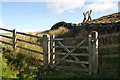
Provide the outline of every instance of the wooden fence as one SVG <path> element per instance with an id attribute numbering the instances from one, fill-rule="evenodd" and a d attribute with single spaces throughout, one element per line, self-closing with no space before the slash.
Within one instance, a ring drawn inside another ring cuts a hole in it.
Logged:
<path id="1" fill-rule="evenodd" d="M 120 32 L 116 32 L 118 33 L 114 33 L 101 35 L 97 38 L 99 39 L 103 38 L 115 37 L 115 36 L 120 37 Z M 101 49 L 104 48 L 108 48 L 119 47 L 120 45 L 119 43 L 116 44 L 104 45 L 100 47 Z M 104 39 L 104 40 L 105 40 L 106 39 Z M 119 41 L 119 40 L 118 39 L 118 41 Z"/>
<path id="2" fill-rule="evenodd" d="M 104 35 L 100 35 L 98 39 L 99 39 L 99 52 L 101 52 L 101 54 L 100 57 L 102 57 L 102 58 L 117 58 L 119 57 L 118 54 L 113 54 L 117 52 L 119 52 L 119 49 L 120 49 L 120 32 L 117 32 L 117 33 L 104 34 Z M 111 52 L 112 54 L 110 54 Z M 103 42 L 104 42 L 104 45 Z M 107 54 L 107 53 L 109 53 Z M 104 42 L 105 41 L 105 42 Z M 109 42 L 109 43 L 108 42 Z M 107 43 L 108 43 L 108 44 Z M 101 51 L 102 51 L 102 52 Z"/>
<path id="3" fill-rule="evenodd" d="M 12 37 L 1 34 L 0 35 L 0 36 L 5 38 L 12 39 L 13 43 L 12 41 L 12 44 L 0 39 L 0 42 L 5 44 L 13 46 L 13 52 L 15 55 L 16 48 L 19 48 L 29 51 L 40 54 L 44 55 L 43 56 L 43 60 L 40 62 L 43 62 L 45 70 L 47 67 L 48 69 L 48 62 L 47 64 L 48 60 L 48 54 L 50 54 L 49 51 L 50 50 L 49 47 L 50 43 L 49 42 L 50 36 L 48 35 L 43 35 L 43 37 L 41 37 L 29 34 L 20 32 L 16 32 L 15 28 L 14 30 L 10 30 L 2 28 L 0 28 L 0 30 L 7 31 L 7 32 L 11 32 L 12 33 Z M 27 48 L 17 45 L 16 41 L 20 41 L 26 43 L 34 45 L 36 45 L 43 48 L 43 52 L 42 52 L 35 50 L 34 50 Z M 32 42 L 20 39 L 17 39 L 17 34 L 24 35 L 25 36 L 29 36 L 33 38 L 37 38 L 43 40 L 43 44 L 39 44 Z"/>
<path id="4" fill-rule="evenodd" d="M 62 69 L 72 71 L 72 70 L 74 71 L 81 72 L 79 71 L 87 72 L 91 75 L 93 73 L 97 73 L 98 71 L 98 33 L 95 31 L 94 31 L 90 34 L 89 35 L 89 36 L 80 41 L 79 42 L 75 47 L 75 45 L 73 46 L 69 46 L 65 44 L 60 40 L 51 40 L 52 43 L 54 43 L 51 48 L 52 52 L 50 53 L 52 54 L 51 57 L 51 61 L 52 61 L 50 65 L 51 69 Z M 64 66 L 66 65 L 61 66 L 61 65 L 64 61 L 65 62 L 72 64 L 70 63 L 75 63 L 76 65 L 80 65 L 83 67 L 81 68 L 73 68 L 72 66 L 72 68 L 69 66 Z M 77 49 L 81 50 L 83 49 L 87 49 L 85 50 L 89 52 L 88 53 L 82 52 L 84 53 L 75 53 L 76 48 Z M 63 49 L 67 52 L 60 52 L 54 51 L 57 49 Z M 82 61 L 80 57 L 88 57 L 88 60 L 87 61 L 85 60 Z M 88 45 L 83 46 L 82 43 L 83 45 L 86 41 Z M 58 59 L 57 56 L 59 55 L 63 57 L 61 58 Z M 71 57 L 73 58 L 71 59 L 66 59 L 70 57 Z M 58 46 L 57 44 L 58 42 Z"/>
<path id="5" fill-rule="evenodd" d="M 16 48 L 19 48 L 33 52 L 38 53 L 43 55 L 43 60 L 45 70 L 46 69 L 52 68 L 50 69 L 55 69 L 59 66 L 60 66 L 59 64 L 65 61 L 68 62 L 73 63 L 77 63 L 83 66 L 85 69 L 85 71 L 88 71 L 89 74 L 96 73 L 98 72 L 98 33 L 95 31 L 94 30 L 91 34 L 90 33 L 88 37 L 80 41 L 80 43 L 79 43 L 75 46 L 67 46 L 61 42 L 64 39 L 62 38 L 55 38 L 55 36 L 53 35 L 49 36 L 51 35 L 43 35 L 43 37 L 41 37 L 33 35 L 20 32 L 18 32 L 14 29 L 15 30 L 10 30 L 2 28 L 0 28 L 0 30 L 7 31 L 7 32 L 11 32 L 13 35 L 12 37 L 0 34 L 0 36 L 10 39 L 14 40 L 12 44 L 1 40 L 0 41 L 1 42 L 5 44 L 7 44 L 13 46 L 13 52 L 15 53 Z M 43 47 L 43 52 L 38 51 L 30 49 L 23 47 L 17 45 L 16 41 L 19 41 L 34 45 L 38 45 L 37 46 Z M 36 38 L 43 40 L 43 44 L 39 44 L 32 42 L 20 39 L 17 39 L 16 33 L 17 34 L 33 37 Z M 79 48 L 82 49 L 86 49 L 88 50 L 88 54 L 80 53 L 74 53 L 75 50 Z M 88 61 L 82 61 L 76 56 L 86 56 L 88 57 Z M 60 53 L 55 51 L 56 48 L 63 48 L 67 53 L 60 52 Z M 87 40 L 89 41 L 87 43 L 90 45 L 86 46 L 80 46 Z M 63 55 L 63 57 L 59 60 L 56 59 L 56 55 Z M 66 58 L 70 56 L 72 57 L 76 60 L 67 60 Z M 85 67 L 87 63 L 88 66 L 89 64 L 88 69 L 85 68 Z M 58 42 L 59 46 L 56 45 L 56 42 Z M 67 48 L 71 48 L 71 50 L 69 49 Z"/>

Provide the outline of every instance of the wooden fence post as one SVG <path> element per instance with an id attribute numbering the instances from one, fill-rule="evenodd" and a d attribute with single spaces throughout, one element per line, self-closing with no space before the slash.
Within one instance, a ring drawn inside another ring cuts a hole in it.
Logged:
<path id="1" fill-rule="evenodd" d="M 13 53 L 15 53 L 16 49 L 16 37 L 17 39 L 16 34 L 16 30 L 14 28 L 13 33 Z"/>
<path id="2" fill-rule="evenodd" d="M 44 52 L 43 57 L 44 69 L 48 69 L 49 67 L 50 55 L 50 36 L 48 35 L 43 35 L 43 54 Z"/>
<path id="3" fill-rule="evenodd" d="M 51 40 L 50 45 L 51 49 L 50 47 L 50 65 L 52 65 L 56 62 L 52 60 L 56 59 L 55 58 L 55 53 L 54 55 L 55 49 L 53 46 L 55 46 L 55 41 L 53 40 Z M 50 38 L 51 39 L 55 38 L 55 35 L 51 35 Z"/>
<path id="4" fill-rule="evenodd" d="M 93 60 L 92 62 L 93 57 L 92 54 L 93 56 L 92 52 L 93 54 L 92 49 L 92 44 L 91 43 L 92 39 L 92 35 L 90 34 L 88 35 L 89 39 L 89 73 L 91 76 L 92 72 L 92 66 L 93 62 L 92 64 Z"/>
<path id="5" fill-rule="evenodd" d="M 92 31 L 92 48 L 93 52 L 92 50 L 93 54 L 93 63 L 92 68 L 93 66 L 92 70 L 93 68 L 93 73 L 97 73 L 98 71 L 98 32 L 94 31 Z"/>

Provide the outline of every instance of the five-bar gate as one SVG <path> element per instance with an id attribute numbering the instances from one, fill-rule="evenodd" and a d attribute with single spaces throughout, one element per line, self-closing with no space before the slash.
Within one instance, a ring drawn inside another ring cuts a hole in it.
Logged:
<path id="1" fill-rule="evenodd" d="M 68 45 L 64 43 L 65 41 L 66 40 L 68 44 L 69 43 L 73 43 L 74 41 L 75 40 L 70 41 L 70 39 L 67 40 L 64 38 L 55 38 L 55 36 L 53 35 L 43 35 L 43 37 L 36 36 L 24 33 L 18 32 L 17 32 L 14 30 L 9 30 L 1 28 L 0 28 L 1 30 L 8 31 L 13 33 L 13 37 L 6 36 L 1 34 L 0 36 L 11 39 L 13 39 L 13 44 L 8 43 L 4 41 L 0 40 L 0 42 L 13 46 L 13 51 L 15 51 L 16 47 L 20 48 L 34 52 L 36 52 L 42 54 L 43 54 L 43 64 L 45 69 L 55 69 L 71 71 L 84 72 L 86 72 L 91 75 L 93 73 L 97 73 L 98 71 L 98 33 L 95 31 L 93 31 L 88 35 L 89 36 L 81 39 L 79 39 L 75 42 L 79 42 L 75 45 Z M 19 39 L 16 38 L 16 33 L 28 36 L 36 37 L 36 38 L 44 40 L 42 45 L 36 43 L 31 42 Z M 36 45 L 41 47 L 42 46 L 43 48 L 43 52 L 41 52 L 29 49 L 16 45 L 16 40 L 31 44 Z"/>

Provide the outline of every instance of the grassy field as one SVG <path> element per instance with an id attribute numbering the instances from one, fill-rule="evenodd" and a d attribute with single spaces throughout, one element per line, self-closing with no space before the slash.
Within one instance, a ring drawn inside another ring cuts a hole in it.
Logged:
<path id="1" fill-rule="evenodd" d="M 112 55 L 114 54 L 119 55 L 120 51 L 120 48 L 118 47 L 114 48 L 110 48 L 106 49 L 107 48 L 101 49 L 99 49 L 99 71 L 97 74 L 89 75 L 82 75 L 69 72 L 58 71 L 54 70 L 44 70 L 42 66 L 42 62 L 39 61 L 42 60 L 43 60 L 43 56 L 41 54 L 33 53 L 32 52 L 17 48 L 16 52 L 17 54 L 15 57 L 13 53 L 12 52 L 12 46 L 6 45 L 7 44 L 2 44 L 2 51 L 3 55 L 2 60 L 2 76 L 3 80 L 10 79 L 10 80 L 14 79 L 21 80 L 33 80 L 46 79 L 48 78 L 53 79 L 60 78 L 71 79 L 75 78 L 77 79 L 81 78 L 86 79 L 93 79 L 100 78 L 98 79 L 107 78 L 118 78 L 119 74 L 119 67 L 120 65 L 118 57 L 119 56 L 115 57 L 106 57 L 103 55 Z M 120 43 L 118 37 L 110 37 L 106 39 L 100 39 L 99 41 L 100 46 L 102 46 L 106 44 L 110 44 L 114 43 L 114 42 L 118 44 Z M 32 45 L 17 41 L 17 45 L 21 46 L 35 50 L 41 51 L 41 52 L 43 51 L 42 47 Z M 42 41 L 37 39 L 20 35 L 17 35 L 17 38 L 33 42 L 40 44 L 42 44 Z M 69 44 L 71 45 L 78 42 L 77 41 L 78 41 L 80 36 L 87 36 L 84 34 L 78 34 L 76 37 L 78 40 L 76 41 L 72 40 L 69 39 L 64 42 L 65 44 Z M 60 34 L 55 35 L 58 37 L 70 37 L 70 35 L 73 35 L 69 31 L 62 28 L 61 31 L 64 31 L 64 34 L 58 35 Z M 12 40 L 9 40 L 5 38 L 3 38 L 1 39 L 10 43 L 12 43 Z M 50 31 L 49 34 L 55 34 L 58 32 L 56 31 Z M 12 36 L 12 34 L 8 33 L 4 33 L 4 35 Z M 60 31 L 59 33 L 61 33 Z M 62 51 L 61 49 L 60 51 Z"/>

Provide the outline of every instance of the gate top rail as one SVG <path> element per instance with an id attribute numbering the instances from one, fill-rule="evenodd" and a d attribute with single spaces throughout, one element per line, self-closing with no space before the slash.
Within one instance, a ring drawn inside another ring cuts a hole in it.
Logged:
<path id="1" fill-rule="evenodd" d="M 50 40 L 54 41 L 65 40 L 62 38 L 53 38 Z"/>

